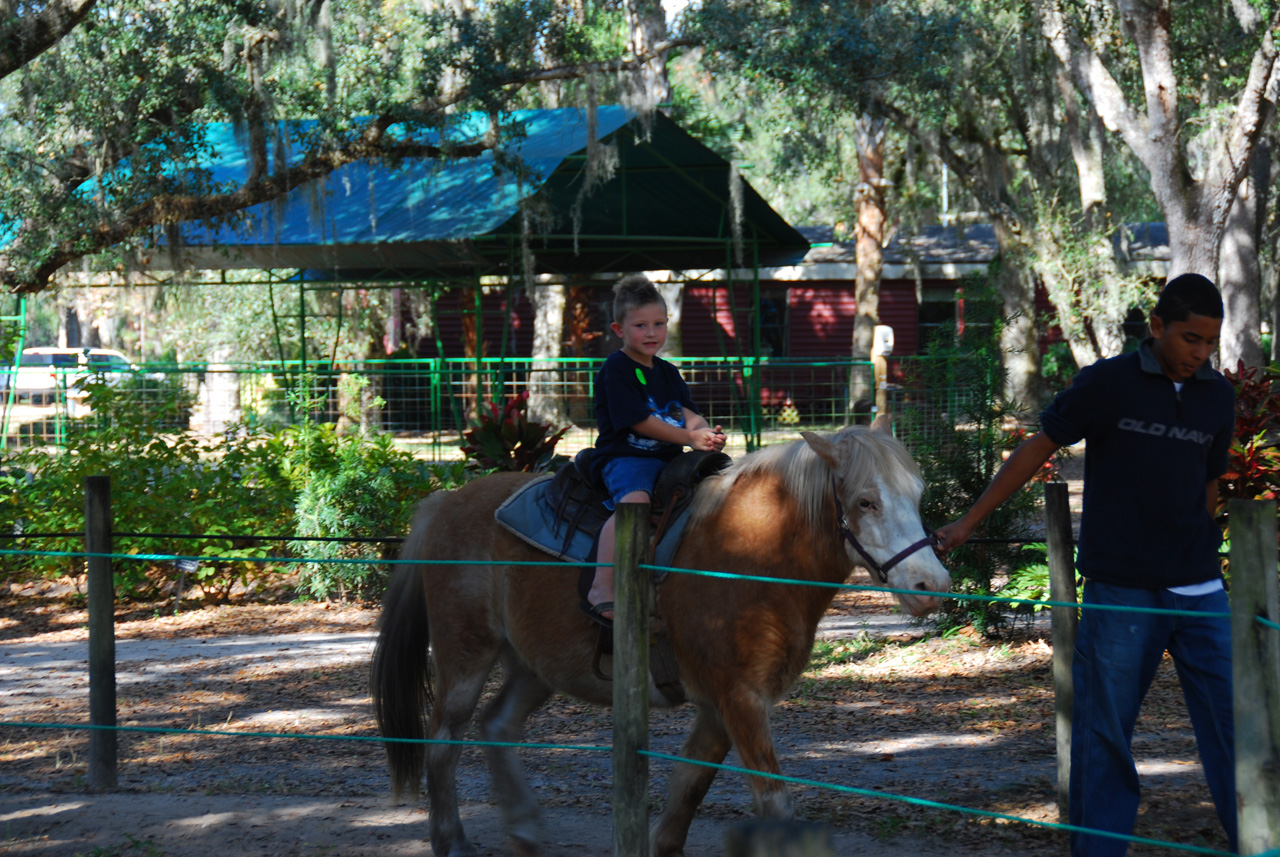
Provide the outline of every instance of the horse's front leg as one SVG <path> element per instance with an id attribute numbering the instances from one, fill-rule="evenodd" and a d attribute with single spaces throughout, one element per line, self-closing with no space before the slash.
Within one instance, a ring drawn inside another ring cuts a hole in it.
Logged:
<path id="1" fill-rule="evenodd" d="M 654 857 L 681 857 L 691 823 L 717 772 L 716 768 L 681 763 L 676 765 L 670 778 L 665 806 L 651 833 L 651 851 Z M 731 743 L 718 714 L 708 706 L 698 703 L 693 728 L 682 747 L 680 755 L 691 760 L 720 764 L 728 753 Z"/>
<path id="2" fill-rule="evenodd" d="M 535 794 L 524 776 L 514 749 L 503 746 L 488 746 L 486 750 L 494 791 L 503 813 L 508 835 L 514 840 L 515 853 L 535 854 L 541 846 L 543 838 L 540 813 Z M 497 696 L 482 714 L 480 727 L 483 740 L 490 742 L 515 743 L 522 738 L 524 724 L 529 715 L 546 701 L 553 691 L 548 685 L 517 663 L 515 658 L 506 658 L 508 676 Z"/>

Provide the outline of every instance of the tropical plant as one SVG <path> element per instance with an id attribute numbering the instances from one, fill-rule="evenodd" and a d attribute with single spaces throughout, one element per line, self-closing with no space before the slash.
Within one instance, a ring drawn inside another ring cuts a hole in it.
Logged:
<path id="1" fill-rule="evenodd" d="M 1276 499 L 1280 494 L 1280 398 L 1275 395 L 1276 381 L 1280 374 L 1280 369 L 1248 367 L 1240 363 L 1233 372 L 1229 370 L 1223 373 L 1233 384 L 1236 394 L 1236 414 L 1235 431 L 1229 454 L 1228 470 L 1218 479 L 1217 519 L 1225 528 L 1229 527 L 1228 509 L 1230 499 Z"/>
<path id="2" fill-rule="evenodd" d="M 554 470 L 567 460 L 566 456 L 554 454 L 556 445 L 567 431 L 568 426 L 553 432 L 551 425 L 529 420 L 527 411 L 529 395 L 527 391 L 509 399 L 501 412 L 492 401 L 481 408 L 479 420 L 469 420 L 470 427 L 463 435 L 464 443 L 461 450 L 476 469 L 534 472 Z"/>

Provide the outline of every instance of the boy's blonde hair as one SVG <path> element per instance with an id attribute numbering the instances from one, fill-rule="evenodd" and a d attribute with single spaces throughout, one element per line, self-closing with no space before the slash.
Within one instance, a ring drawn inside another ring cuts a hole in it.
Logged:
<path id="1" fill-rule="evenodd" d="M 646 275 L 638 273 L 625 276 L 614 285 L 613 319 L 615 323 L 622 324 L 629 310 L 655 303 L 661 304 L 665 312 L 667 304 L 652 282 Z"/>

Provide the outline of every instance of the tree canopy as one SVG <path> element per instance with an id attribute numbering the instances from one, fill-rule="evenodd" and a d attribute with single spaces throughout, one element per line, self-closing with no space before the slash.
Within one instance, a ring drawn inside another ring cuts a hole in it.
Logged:
<path id="1" fill-rule="evenodd" d="M 638 55 L 629 49 L 620 6 L 535 0 L 433 3 L 416 0 L 50 0 L 9 3 L 0 39 L 0 283 L 17 292 L 38 292 L 67 263 L 108 250 L 122 255 L 184 221 L 234 217 L 248 206 L 270 201 L 355 159 L 470 156 L 497 144 L 507 132 L 502 111 L 537 101 L 537 85 L 601 74 L 612 81 L 668 48 L 664 43 Z M 200 126 L 213 120 L 236 123 L 253 168 L 243 184 L 216 183 L 196 166 L 207 145 Z M 418 130 L 446 128 L 457 114 L 475 109 L 494 116 L 489 134 L 443 146 L 425 144 Z M 285 126 L 283 119 L 311 121 Z"/>
<path id="2" fill-rule="evenodd" d="M 746 76 L 767 76 L 790 89 L 796 102 L 814 98 L 847 112 L 884 116 L 947 167 L 1001 234 L 1003 255 L 1049 288 L 1080 362 L 1112 353 L 1121 345 L 1120 324 L 1138 297 L 1117 268 L 1112 239 L 1127 213 L 1154 207 L 1168 225 L 1172 272 L 1196 269 L 1219 281 L 1228 300 L 1228 329 L 1257 343 L 1257 244 L 1242 239 L 1258 230 L 1270 182 L 1263 177 L 1249 190 L 1245 180 L 1273 129 L 1280 73 L 1274 41 L 1280 10 L 1272 0 L 1253 2 L 1141 0 L 904 2 L 789 0 L 745 4 L 723 0 L 706 0 L 693 20 L 711 60 Z"/>

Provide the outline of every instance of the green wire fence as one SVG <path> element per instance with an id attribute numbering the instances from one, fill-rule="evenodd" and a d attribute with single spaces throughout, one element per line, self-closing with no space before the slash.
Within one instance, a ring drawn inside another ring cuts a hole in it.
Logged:
<path id="1" fill-rule="evenodd" d="M 563 358 L 551 361 L 522 358 L 426 358 L 391 360 L 225 363 L 144 364 L 91 375 L 76 367 L 41 367 L 41 372 L 14 373 L 5 392 L 10 417 L 4 438 L 7 446 L 63 445 L 70 420 L 91 417 L 84 386 L 94 381 L 114 386 L 114 399 L 132 411 L 155 419 L 157 431 L 189 431 L 214 436 L 233 425 L 289 425 L 304 417 L 321 422 L 357 421 L 365 426 L 419 440 L 424 454 L 435 459 L 457 457 L 458 438 L 482 402 L 502 402 L 526 390 L 540 396 L 555 425 L 577 429 L 565 446 L 587 446 L 594 440 L 594 378 L 604 360 L 596 358 Z M 798 361 L 769 358 L 674 358 L 703 416 L 740 437 L 742 446 L 753 450 L 770 434 L 839 428 L 875 406 L 848 400 L 853 377 L 862 377 L 868 387 L 875 370 L 871 362 L 846 360 Z M 930 397 L 938 401 L 957 392 L 894 390 L 891 399 L 901 406 Z M 309 414 L 297 413 L 296 400 L 319 403 Z"/>

